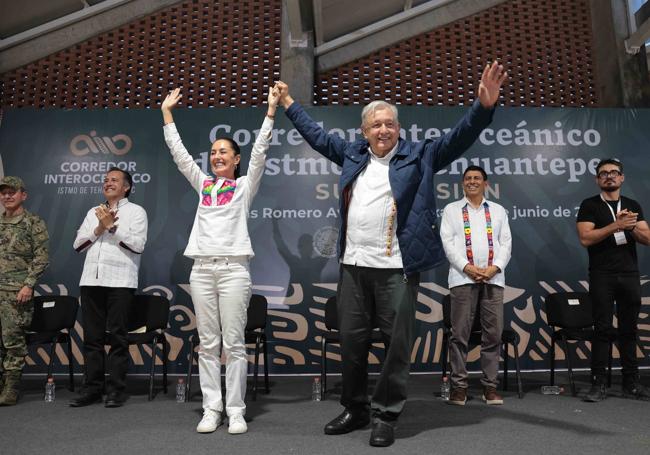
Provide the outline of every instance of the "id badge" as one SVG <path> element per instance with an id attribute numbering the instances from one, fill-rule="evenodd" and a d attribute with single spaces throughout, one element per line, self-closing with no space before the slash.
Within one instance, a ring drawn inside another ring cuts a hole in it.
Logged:
<path id="1" fill-rule="evenodd" d="M 616 245 L 625 245 L 627 242 L 625 234 L 623 231 L 619 231 L 614 233 L 614 237 L 615 239 Z"/>

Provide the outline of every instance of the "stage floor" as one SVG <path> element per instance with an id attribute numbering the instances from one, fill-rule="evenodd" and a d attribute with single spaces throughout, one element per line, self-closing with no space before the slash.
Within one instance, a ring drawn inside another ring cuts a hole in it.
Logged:
<path id="1" fill-rule="evenodd" d="M 160 392 L 152 402 L 147 401 L 147 378 L 129 377 L 130 398 L 122 408 L 108 409 L 99 404 L 83 408 L 69 408 L 66 403 L 74 395 L 67 390 L 65 376 L 56 377 L 57 393 L 55 403 L 43 403 L 43 378 L 30 376 L 25 380 L 23 397 L 17 406 L 0 408 L 0 451 L 3 455 L 43 453 L 56 454 L 140 454 L 161 453 L 216 454 L 366 454 L 372 453 L 429 454 L 604 454 L 650 454 L 650 403 L 620 398 L 620 373 L 616 372 L 610 398 L 600 403 L 585 403 L 569 394 L 565 373 L 559 373 L 557 383 L 568 389 L 560 396 L 541 395 L 540 386 L 548 381 L 548 373 L 528 373 L 524 375 L 525 398 L 518 399 L 514 390 L 514 375 L 503 406 L 487 406 L 480 399 L 480 385 L 477 377 L 472 377 L 470 391 L 473 397 L 464 407 L 447 405 L 434 395 L 440 388 L 440 375 L 411 375 L 410 396 L 398 426 L 395 445 L 385 450 L 368 446 L 370 428 L 339 436 L 325 436 L 322 427 L 342 410 L 339 404 L 340 377 L 332 376 L 329 381 L 333 390 L 320 402 L 311 401 L 311 377 L 271 377 L 271 394 L 259 393 L 256 401 L 247 400 L 248 434 L 230 436 L 225 425 L 212 434 L 197 434 L 194 430 L 202 412 L 197 378 L 192 382 L 196 393 L 190 403 L 176 403 L 174 393 L 176 378 L 170 377 L 169 394 Z M 577 384 L 580 394 L 587 390 L 589 377 L 586 373 L 580 373 Z M 649 386 L 650 378 L 646 369 L 641 378 Z"/>

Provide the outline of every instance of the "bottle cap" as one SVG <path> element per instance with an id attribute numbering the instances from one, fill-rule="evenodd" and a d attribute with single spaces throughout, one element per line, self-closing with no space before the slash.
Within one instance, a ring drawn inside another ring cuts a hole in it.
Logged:
<path id="1" fill-rule="evenodd" d="M 184 379 L 182 378 L 178 378 L 178 383 L 180 384 L 184 383 Z"/>
<path id="2" fill-rule="evenodd" d="M 320 377 L 314 377 L 314 382 L 320 382 Z"/>
<path id="3" fill-rule="evenodd" d="M 50 375 L 47 379 L 48 384 L 49 383 L 53 383 L 54 382 L 54 378 L 51 376 Z"/>

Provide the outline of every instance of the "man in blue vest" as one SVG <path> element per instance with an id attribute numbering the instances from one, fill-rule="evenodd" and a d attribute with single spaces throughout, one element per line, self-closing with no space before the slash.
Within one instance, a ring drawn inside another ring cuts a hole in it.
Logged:
<path id="1" fill-rule="evenodd" d="M 337 299 L 341 341 L 343 385 L 341 403 L 346 409 L 323 428 L 326 434 L 343 434 L 368 426 L 372 409 L 373 424 L 370 446 L 390 446 L 394 441 L 394 429 L 406 399 L 420 272 L 436 267 L 444 261 L 444 254 L 436 224 L 434 174 L 452 162 L 468 149 L 491 120 L 500 89 L 507 76 L 502 66 L 495 62 L 483 70 L 479 91 L 479 98 L 453 130 L 438 139 L 414 143 L 400 139 L 400 126 L 396 107 L 384 101 L 374 101 L 363 108 L 361 129 L 365 139 L 349 142 L 334 134 L 328 134 L 290 96 L 288 86 L 280 81 L 276 85 L 281 91 L 281 102 L 289 119 L 312 148 L 341 167 L 340 190 L 340 214 L 342 223 L 338 241 L 338 257 L 341 264 Z M 379 327 L 387 347 L 384 363 L 371 400 L 367 396 L 367 359 L 371 333 L 375 326 Z"/>

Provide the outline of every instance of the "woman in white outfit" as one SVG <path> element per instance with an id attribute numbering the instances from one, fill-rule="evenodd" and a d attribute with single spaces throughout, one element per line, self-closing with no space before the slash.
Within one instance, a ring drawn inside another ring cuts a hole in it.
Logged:
<path id="1" fill-rule="evenodd" d="M 184 255 L 195 260 L 190 277 L 190 286 L 200 340 L 199 361 L 199 375 L 203 398 L 204 416 L 196 428 L 199 433 L 213 432 L 222 422 L 223 408 L 220 375 L 220 353 L 222 348 L 226 358 L 226 413 L 229 419 L 229 434 L 246 433 L 247 425 L 244 419 L 247 370 L 247 358 L 245 348 L 245 331 L 248 304 L 251 293 L 251 280 L 249 270 L 249 260 L 253 255 L 247 224 L 250 206 L 259 186 L 264 171 L 266 154 L 271 136 L 275 112 L 280 92 L 271 88 L 268 97 L 268 111 L 252 150 L 247 175 L 239 176 L 240 153 L 238 145 L 230 138 L 217 139 L 212 145 L 210 155 L 211 176 L 204 174 L 183 145 L 174 123 L 171 110 L 180 102 L 180 90 L 176 89 L 167 95 L 161 106 L 164 122 L 164 136 L 173 158 L 179 169 L 198 193 L 198 206 L 189 240 Z"/>

